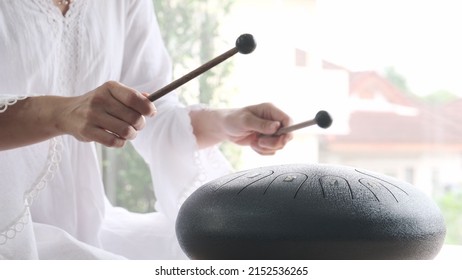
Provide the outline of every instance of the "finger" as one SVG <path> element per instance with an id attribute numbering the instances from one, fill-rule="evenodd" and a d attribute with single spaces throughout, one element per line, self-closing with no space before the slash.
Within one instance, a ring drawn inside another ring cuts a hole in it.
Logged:
<path id="1" fill-rule="evenodd" d="M 281 126 L 281 123 L 278 121 L 264 119 L 259 117 L 252 114 L 249 114 L 244 120 L 244 127 L 249 131 L 253 131 L 262 134 L 267 135 L 271 135 L 275 133 Z"/>
<path id="2" fill-rule="evenodd" d="M 117 100 L 115 99 L 111 99 L 108 106 L 105 108 L 105 112 L 113 117 L 118 119 L 131 126 L 137 130 L 143 129 L 145 125 L 145 119 L 143 115 L 136 111 L 126 106 Z"/>
<path id="3" fill-rule="evenodd" d="M 135 138 L 137 134 L 137 129 L 133 126 L 124 121 L 121 120 L 111 115 L 107 114 L 100 114 L 95 121 L 96 126 L 115 134 L 121 138 L 127 140 L 131 140 Z"/>
<path id="4" fill-rule="evenodd" d="M 251 144 L 250 147 L 256 152 L 261 155 L 274 155 L 276 152 L 276 150 L 266 148 L 262 147 L 255 143 L 256 144 Z"/>
<path id="5" fill-rule="evenodd" d="M 112 81 L 105 84 L 112 96 L 126 106 L 131 108 L 136 111 L 142 115 L 149 116 L 153 116 L 156 112 L 154 104 L 147 99 L 148 98 L 135 90 L 119 83 Z"/>
<path id="6" fill-rule="evenodd" d="M 283 125 L 281 126 L 289 126 L 292 121 L 290 117 L 283 111 L 271 103 L 264 103 L 256 105 L 250 106 L 249 105 L 248 109 L 258 116 L 264 119 L 278 121 Z"/>
<path id="7" fill-rule="evenodd" d="M 293 134 L 287 134 L 277 137 L 271 136 L 261 135 L 253 141 L 250 145 L 255 151 L 262 155 L 273 155 L 279 150 L 283 149 L 288 142 L 293 138 Z"/>
<path id="8" fill-rule="evenodd" d="M 275 137 L 259 137 L 257 144 L 261 147 L 267 149 L 278 150 L 283 148 L 284 147 L 284 143 L 279 138 Z"/>
<path id="9" fill-rule="evenodd" d="M 292 122 L 291 118 L 283 111 L 272 104 L 270 103 L 267 105 L 271 113 L 270 114 L 271 117 L 270 118 L 274 120 L 278 120 L 281 124 L 282 127 L 287 126 L 289 126 Z"/>
<path id="10" fill-rule="evenodd" d="M 293 134 L 286 134 L 278 137 L 261 135 L 258 140 L 258 145 L 265 148 L 270 149 L 278 150 L 284 148 L 287 143 L 293 138 Z"/>
<path id="11" fill-rule="evenodd" d="M 92 127 L 86 127 L 85 131 L 81 134 L 85 135 L 78 138 L 81 140 L 89 142 L 90 141 L 94 141 L 108 147 L 122 147 L 126 144 L 126 140 L 119 137 L 115 134 L 105 130 L 99 127 L 94 126 Z"/>

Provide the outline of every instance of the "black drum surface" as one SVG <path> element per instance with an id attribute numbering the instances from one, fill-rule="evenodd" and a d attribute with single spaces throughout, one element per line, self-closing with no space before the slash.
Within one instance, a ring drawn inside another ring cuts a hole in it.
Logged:
<path id="1" fill-rule="evenodd" d="M 192 194 L 181 207 L 176 224 L 177 238 L 184 252 L 192 259 L 351 259 L 432 259 L 437 255 L 443 244 L 446 228 L 441 212 L 433 201 L 414 186 L 384 175 L 361 169 L 344 166 L 313 164 L 293 164 L 258 168 L 231 174 L 207 183 Z"/>

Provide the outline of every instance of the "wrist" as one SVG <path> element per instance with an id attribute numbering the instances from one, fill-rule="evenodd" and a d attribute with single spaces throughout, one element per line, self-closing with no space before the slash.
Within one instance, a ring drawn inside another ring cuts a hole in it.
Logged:
<path id="1" fill-rule="evenodd" d="M 10 149 L 33 144 L 50 139 L 63 133 L 57 129 L 55 115 L 60 109 L 60 101 L 57 97 L 47 96 L 31 96 L 22 100 L 18 100 L 14 105 L 9 106 L 7 110 L 0 114 L 0 146 L 0 150 Z"/>
<path id="2" fill-rule="evenodd" d="M 201 108 L 193 108 L 189 113 L 191 119 L 191 123 L 196 140 L 199 148 L 205 148 L 222 142 L 228 140 L 228 137 L 225 131 L 224 125 L 225 121 L 227 115 L 229 110 L 221 109 L 211 109 L 201 106 Z"/>
<path id="3" fill-rule="evenodd" d="M 62 123 L 62 115 L 66 102 L 70 98 L 65 97 L 55 96 L 37 96 L 39 97 L 28 98 L 30 103 L 26 104 L 25 109 L 28 109 L 35 114 L 36 114 L 37 126 L 41 127 L 48 137 L 53 137 L 61 135 L 66 134 L 65 127 Z"/>

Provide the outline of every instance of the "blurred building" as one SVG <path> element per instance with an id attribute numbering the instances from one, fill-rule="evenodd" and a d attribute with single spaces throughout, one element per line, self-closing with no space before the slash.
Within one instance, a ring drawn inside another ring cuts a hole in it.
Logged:
<path id="1" fill-rule="evenodd" d="M 290 163 L 325 163 L 349 165 L 380 172 L 414 184 L 429 194 L 460 186 L 462 182 L 462 126 L 458 121 L 462 115 L 462 99 L 443 106 L 433 106 L 423 103 L 400 90 L 378 73 L 373 71 L 356 72 L 323 60 L 319 34 L 322 30 L 316 17 L 316 0 L 258 1 L 238 1 L 234 5 L 229 17 L 223 25 L 222 38 L 234 38 L 243 33 L 253 33 L 258 44 L 255 52 L 247 56 L 240 55 L 234 58 L 234 67 L 229 83 L 237 88 L 238 94 L 232 98 L 232 105 L 243 106 L 260 102 L 272 102 L 288 112 L 296 123 L 313 118 L 318 110 L 327 110 L 335 120 L 327 131 L 316 127 L 305 128 L 294 133 L 295 138 L 285 149 L 270 157 L 262 157 L 247 148 L 243 149 L 241 169 Z"/>
<path id="2" fill-rule="evenodd" d="M 429 193 L 441 190 L 446 187 L 455 186 L 462 183 L 462 126 L 459 121 L 462 111 L 462 99 L 443 106 L 425 104 L 401 91 L 378 73 L 372 71 L 366 72 L 352 72 L 328 62 L 324 62 L 324 70 L 329 71 L 342 71 L 347 73 L 349 77 L 349 91 L 350 107 L 349 130 L 347 134 L 341 135 L 327 135 L 319 138 L 319 161 L 351 165 L 377 171 L 409 182 Z"/>

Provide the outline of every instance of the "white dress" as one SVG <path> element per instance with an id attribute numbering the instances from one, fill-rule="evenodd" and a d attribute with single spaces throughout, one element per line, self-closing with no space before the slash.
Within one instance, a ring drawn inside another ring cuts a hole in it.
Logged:
<path id="1" fill-rule="evenodd" d="M 70 136 L 61 136 L 30 146 L 0 152 L 0 259 L 173 259 L 185 257 L 177 243 L 174 230 L 176 214 L 182 202 L 196 188 L 205 182 L 230 171 L 230 167 L 215 147 L 198 151 L 188 113 L 192 108 L 182 106 L 174 94 L 169 94 L 155 103 L 159 114 L 148 120 L 146 127 L 132 143 L 150 166 L 157 200 L 155 213 L 137 214 L 110 205 L 105 196 L 94 144 L 80 142 Z M 88 92 L 109 80 L 116 80 L 143 92 L 152 92 L 169 82 L 171 65 L 160 36 L 151 0 L 75 0 L 64 17 L 51 0 L 1 0 L 0 5 L 0 114 L 25 96 L 48 95 L 74 96 Z"/>

